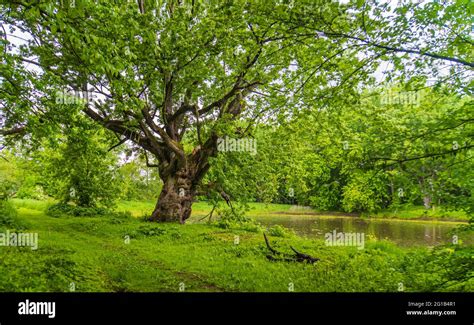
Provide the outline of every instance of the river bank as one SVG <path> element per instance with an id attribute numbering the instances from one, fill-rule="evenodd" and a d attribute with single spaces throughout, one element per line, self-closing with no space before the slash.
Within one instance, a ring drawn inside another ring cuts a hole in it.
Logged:
<path id="1" fill-rule="evenodd" d="M 301 252 L 319 258 L 316 264 L 271 261 L 267 258 L 268 252 L 261 230 L 250 231 L 239 227 L 221 228 L 213 224 L 152 224 L 139 218 L 47 216 L 44 211 L 49 202 L 15 200 L 19 220 L 24 227 L 22 233 L 38 233 L 38 250 L 18 247 L 3 247 L 0 251 L 0 291 L 32 292 L 43 291 L 68 292 L 72 290 L 90 292 L 174 292 L 181 291 L 270 292 L 288 292 L 290 288 L 296 292 L 349 292 L 402 291 L 473 291 L 474 287 L 472 280 L 463 280 L 456 272 L 456 280 L 447 272 L 446 263 L 457 263 L 458 254 L 452 253 L 458 250 L 467 251 L 470 247 L 462 244 L 441 249 L 434 255 L 432 249 L 424 247 L 401 247 L 385 240 L 367 237 L 363 250 L 353 246 L 327 246 L 323 240 L 298 236 L 290 233 L 267 230 L 272 247 L 279 251 L 292 254 L 290 246 Z M 129 211 L 138 216 L 143 211 L 129 206 Z M 443 265 L 439 264 L 438 258 L 443 260 Z M 10 223 L 7 229 L 15 225 Z"/>

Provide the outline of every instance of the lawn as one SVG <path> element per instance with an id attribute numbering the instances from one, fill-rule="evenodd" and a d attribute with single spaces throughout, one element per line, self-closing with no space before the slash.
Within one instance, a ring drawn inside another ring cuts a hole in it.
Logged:
<path id="1" fill-rule="evenodd" d="M 364 217 L 383 218 L 410 219 L 415 219 L 428 220 L 433 219 L 449 221 L 466 221 L 470 219 L 465 212 L 461 211 L 448 211 L 443 209 L 439 207 L 435 207 L 430 209 L 426 209 L 421 206 L 405 206 L 398 208 L 394 208 L 373 213 L 365 213 Z"/>
<path id="2" fill-rule="evenodd" d="M 399 208 L 394 208 L 378 212 L 362 213 L 361 216 L 369 218 L 382 218 L 422 220 L 459 221 L 466 221 L 469 219 L 465 212 L 461 211 L 447 211 L 441 208 L 427 209 L 421 206 L 404 206 Z M 303 215 L 317 214 L 321 215 L 336 216 L 345 215 L 345 213 L 329 211 L 320 211 L 310 207 L 284 204 L 262 203 L 248 203 L 249 208 L 248 215 L 252 217 L 256 217 L 268 215 L 286 214 Z M 134 216 L 139 217 L 150 215 L 155 206 L 156 202 L 152 201 L 121 201 L 118 205 L 118 211 L 131 211 Z M 206 215 L 211 211 L 212 207 L 209 203 L 200 201 L 193 204 L 193 212 L 191 221 L 198 220 Z M 359 215 L 357 213 L 347 214 L 353 216 Z"/>
<path id="3" fill-rule="evenodd" d="M 435 284 L 442 281 L 442 270 L 430 269 L 430 251 L 425 248 L 402 248 L 385 241 L 369 241 L 361 251 L 354 247 L 327 247 L 323 241 L 300 238 L 295 235 L 269 231 L 279 236 L 268 236 L 275 249 L 290 253 L 290 245 L 303 252 L 321 259 L 315 264 L 288 262 L 272 262 L 267 259 L 268 250 L 260 230 L 248 231 L 238 227 L 226 229 L 208 223 L 174 224 L 151 224 L 139 218 L 125 217 L 50 217 L 43 212 L 50 202 L 29 200 L 13 200 L 18 210 L 17 227 L 21 232 L 37 232 L 39 237 L 39 247 L 36 251 L 26 247 L 0 247 L 0 291 L 56 292 L 61 291 L 109 292 L 232 291 L 284 292 L 293 287 L 296 292 L 369 291 L 413 291 L 436 290 Z M 153 207 L 153 203 L 125 202 L 120 204 L 120 209 L 128 209 L 137 217 Z M 474 281 L 469 281 L 462 284 L 453 283 L 452 290 L 474 290 Z M 198 203 L 195 210 L 198 215 L 205 214 L 208 207 L 205 203 Z M 279 209 L 271 204 L 268 209 Z"/>
<path id="4" fill-rule="evenodd" d="M 286 205 L 288 204 L 258 203 L 247 203 L 250 209 L 248 213 L 249 216 L 256 216 L 275 213 L 316 213 L 317 211 L 309 207 Z M 151 214 L 156 204 L 154 201 L 122 201 L 118 203 L 117 211 L 130 211 L 133 215 L 138 217 Z M 206 216 L 212 209 L 212 205 L 207 202 L 202 201 L 198 202 L 195 202 L 192 207 L 193 211 L 192 217 L 198 218 Z"/>

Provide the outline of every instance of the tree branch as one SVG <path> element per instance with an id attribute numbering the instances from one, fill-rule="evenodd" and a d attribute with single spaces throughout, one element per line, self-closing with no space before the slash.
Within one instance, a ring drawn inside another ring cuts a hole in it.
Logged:
<path id="1" fill-rule="evenodd" d="M 382 49 L 389 51 L 406 53 L 411 54 L 415 54 L 423 56 L 427 56 L 433 58 L 458 63 L 467 66 L 474 67 L 474 63 L 470 62 L 460 59 L 434 53 L 426 52 L 418 50 L 407 49 L 396 47 L 384 45 L 366 39 L 341 33 L 327 33 L 323 31 L 317 31 L 322 33 L 326 36 L 331 37 L 337 37 L 355 40 L 359 41 L 367 45 Z"/>
<path id="2" fill-rule="evenodd" d="M 0 135 L 4 136 L 9 135 L 24 133 L 26 130 L 26 126 L 22 126 L 18 127 L 15 127 L 11 129 L 0 129 Z"/>

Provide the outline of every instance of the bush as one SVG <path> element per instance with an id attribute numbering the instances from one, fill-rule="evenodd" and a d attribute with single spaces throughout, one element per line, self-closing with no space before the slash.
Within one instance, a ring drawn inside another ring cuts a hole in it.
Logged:
<path id="1" fill-rule="evenodd" d="M 61 203 L 52 205 L 47 208 L 46 213 L 48 216 L 55 217 L 69 216 L 76 217 L 100 217 L 105 216 L 117 219 L 123 219 L 132 217 L 129 212 L 116 212 L 105 208 L 99 207 L 81 207 L 63 203 Z"/>
<path id="2" fill-rule="evenodd" d="M 137 229 L 136 233 L 139 235 L 146 236 L 144 237 L 160 236 L 166 233 L 166 230 L 159 226 L 155 225 L 142 225 Z"/>
<path id="3" fill-rule="evenodd" d="M 26 224 L 19 219 L 15 208 L 11 202 L 7 200 L 0 200 L 0 227 L 4 227 L 17 230 L 22 230 L 27 228 Z"/>
<path id="4" fill-rule="evenodd" d="M 220 228 L 227 229 L 231 228 L 236 229 L 240 229 L 253 232 L 257 232 L 261 230 L 260 224 L 251 218 L 246 216 L 244 207 L 235 207 L 233 208 L 225 208 L 221 210 L 218 210 L 218 214 L 219 218 L 214 224 Z"/>
<path id="5" fill-rule="evenodd" d="M 280 225 L 275 225 L 269 228 L 268 229 L 268 234 L 272 236 L 279 237 L 289 237 L 293 235 L 294 235 L 294 231 L 290 229 L 284 227 Z"/>
<path id="6" fill-rule="evenodd" d="M 38 162 L 35 167 L 40 176 L 38 180 L 42 185 L 47 194 L 64 203 L 73 203 L 78 206 L 87 207 L 94 207 L 99 206 L 109 208 L 113 207 L 121 191 L 120 180 L 116 171 L 118 164 L 118 157 L 108 150 L 110 143 L 109 135 L 88 120 L 74 120 L 64 129 L 64 137 L 58 138 L 56 143 L 42 142 L 43 150 L 35 152 L 34 158 Z M 77 214 L 83 214 L 88 215 L 88 211 L 76 210 Z"/>

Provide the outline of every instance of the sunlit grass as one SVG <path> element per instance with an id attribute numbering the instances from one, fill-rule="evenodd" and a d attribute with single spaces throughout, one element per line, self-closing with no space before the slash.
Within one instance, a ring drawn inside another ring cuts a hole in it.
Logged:
<path id="1" fill-rule="evenodd" d="M 296 292 L 307 291 L 317 292 L 338 291 L 397 291 L 398 283 L 403 282 L 406 291 L 426 290 L 437 277 L 426 265 L 425 261 L 429 254 L 429 248 L 401 248 L 388 241 L 368 241 L 364 249 L 353 247 L 327 247 L 322 240 L 302 238 L 290 234 L 283 237 L 268 236 L 274 248 L 291 254 L 290 246 L 322 260 L 314 265 L 283 262 L 270 262 L 266 257 L 268 251 L 260 231 L 252 232 L 233 229 L 222 229 L 210 224 L 155 224 L 145 222 L 139 218 L 79 217 L 49 217 L 43 212 L 49 203 L 29 200 L 13 200 L 19 211 L 19 218 L 26 223 L 28 232 L 37 232 L 39 237 L 39 248 L 35 252 L 28 248 L 0 247 L 0 291 L 70 291 L 72 284 L 76 291 L 99 292 L 136 291 L 140 292 L 177 291 L 183 283 L 186 291 L 238 291 L 287 292 L 291 282 Z M 120 202 L 120 209 L 132 211 L 137 216 L 153 208 L 154 202 Z M 197 203 L 197 211 L 204 211 L 209 208 L 205 203 Z M 474 290 L 473 284 L 467 284 L 464 290 Z M 271 205 L 270 209 L 276 209 L 281 207 Z M 240 243 L 235 244 L 236 235 Z"/>
<path id="2" fill-rule="evenodd" d="M 385 218 L 410 219 L 428 219 L 451 220 L 453 221 L 458 220 L 467 220 L 469 219 L 466 213 L 462 211 L 448 211 L 440 207 L 437 207 L 429 209 L 425 209 L 424 207 L 416 206 L 402 206 L 404 207 L 394 208 L 374 213 L 366 213 L 365 215 L 370 217 Z"/>

